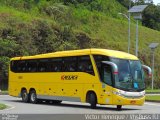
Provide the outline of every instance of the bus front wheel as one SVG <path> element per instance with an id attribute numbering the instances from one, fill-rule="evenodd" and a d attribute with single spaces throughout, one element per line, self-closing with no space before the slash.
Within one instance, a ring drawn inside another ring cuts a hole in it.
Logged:
<path id="1" fill-rule="evenodd" d="M 36 91 L 34 90 L 33 89 L 30 93 L 30 102 L 34 104 L 36 104 L 38 100 L 37 97 Z"/>
<path id="2" fill-rule="evenodd" d="M 95 93 L 89 93 L 87 98 L 89 99 L 87 100 L 90 104 L 92 109 L 95 109 L 96 107 L 97 102 L 97 98 Z"/>
<path id="3" fill-rule="evenodd" d="M 26 103 L 29 102 L 29 96 L 27 92 L 27 90 L 22 90 L 21 94 L 22 100 L 22 101 Z"/>
<path id="4" fill-rule="evenodd" d="M 117 105 L 117 110 L 121 110 L 122 109 L 122 105 Z"/>

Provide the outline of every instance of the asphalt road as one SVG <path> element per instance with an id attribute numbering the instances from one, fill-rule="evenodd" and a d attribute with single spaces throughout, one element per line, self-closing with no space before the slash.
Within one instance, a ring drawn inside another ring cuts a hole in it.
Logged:
<path id="1" fill-rule="evenodd" d="M 89 104 L 85 103 L 71 102 L 65 102 L 65 101 L 60 104 L 51 104 L 43 103 L 39 104 L 23 103 L 20 98 L 12 97 L 8 95 L 0 95 L 0 103 L 4 103 L 10 106 L 10 108 L 5 110 L 0 110 L 0 114 L 8 113 L 9 114 L 143 114 L 160 113 L 160 103 L 155 103 L 147 102 L 142 106 L 123 106 L 123 107 L 122 111 L 118 111 L 116 110 L 116 106 L 102 105 L 98 105 L 97 109 L 90 109 L 90 108 Z"/>

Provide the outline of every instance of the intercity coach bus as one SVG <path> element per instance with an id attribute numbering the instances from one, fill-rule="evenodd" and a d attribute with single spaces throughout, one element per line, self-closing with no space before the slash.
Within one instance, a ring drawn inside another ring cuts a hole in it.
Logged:
<path id="1" fill-rule="evenodd" d="M 86 102 L 91 104 L 91 108 L 95 108 L 97 104 L 104 105 L 116 105 L 119 110 L 122 108 L 122 105 L 143 105 L 145 98 L 145 89 L 144 72 L 143 67 L 150 76 L 151 70 L 148 66 L 142 65 L 136 56 L 123 52 L 113 50 L 101 49 L 84 49 L 82 50 L 76 50 L 57 52 L 32 56 L 15 57 L 11 59 L 9 70 L 9 95 L 17 97 L 21 97 L 23 102 L 37 103 L 41 100 L 51 101 L 54 103 L 60 103 L 63 101 Z"/>

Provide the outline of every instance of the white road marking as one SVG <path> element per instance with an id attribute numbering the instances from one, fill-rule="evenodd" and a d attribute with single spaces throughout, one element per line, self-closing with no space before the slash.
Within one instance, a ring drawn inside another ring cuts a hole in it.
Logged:
<path id="1" fill-rule="evenodd" d="M 150 103 L 146 102 L 148 103 L 145 103 L 143 104 L 155 106 L 160 106 L 160 104 Z"/>

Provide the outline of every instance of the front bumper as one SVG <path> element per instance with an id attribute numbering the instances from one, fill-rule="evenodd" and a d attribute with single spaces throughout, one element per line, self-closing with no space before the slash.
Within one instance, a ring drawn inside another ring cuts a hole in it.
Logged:
<path id="1" fill-rule="evenodd" d="M 145 96 L 138 98 L 126 98 L 122 96 L 117 95 L 113 95 L 113 104 L 116 105 L 139 105 L 140 106 L 144 104 L 145 100 Z"/>

